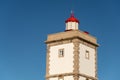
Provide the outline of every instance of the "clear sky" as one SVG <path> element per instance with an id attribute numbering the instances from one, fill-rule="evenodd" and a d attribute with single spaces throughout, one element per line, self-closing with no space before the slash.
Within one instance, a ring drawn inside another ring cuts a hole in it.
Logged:
<path id="1" fill-rule="evenodd" d="M 46 51 L 46 44 L 45 46 L 44 42 L 46 39 L 48 34 L 54 33 L 61 32 L 65 30 L 65 21 L 70 15 L 70 10 L 74 10 L 75 17 L 76 17 L 80 20 L 80 24 L 79 28 L 80 30 L 84 30 L 90 32 L 90 34 L 95 36 L 98 40 L 99 45 L 101 46 L 98 48 L 98 76 L 99 80 L 120 80 L 120 47 L 120 1 L 118 0 L 0 0 L 0 80 L 45 80 L 44 75 L 45 77 Z"/>

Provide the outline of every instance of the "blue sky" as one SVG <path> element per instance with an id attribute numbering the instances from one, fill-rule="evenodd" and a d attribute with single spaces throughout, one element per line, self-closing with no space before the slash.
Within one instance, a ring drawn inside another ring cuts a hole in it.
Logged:
<path id="1" fill-rule="evenodd" d="M 74 10 L 75 17 L 76 17 L 80 20 L 80 24 L 79 29 L 85 31 L 83 30 L 90 32 L 90 34 L 95 36 L 98 40 L 99 45 L 101 46 L 98 48 L 98 76 L 99 80 L 119 80 L 120 78 L 119 76 L 120 72 L 120 51 L 119 53 L 120 47 L 120 35 L 119 37 L 120 31 L 120 4 L 119 6 L 120 1 L 118 0 L 5 0 L 1 0 L 0 3 L 0 80 L 44 80 L 46 59 L 45 60 L 46 54 L 46 44 L 45 46 L 44 42 L 46 39 L 48 34 L 54 33 L 61 32 L 65 30 L 65 22 L 64 22 L 70 15 L 70 10 Z"/>

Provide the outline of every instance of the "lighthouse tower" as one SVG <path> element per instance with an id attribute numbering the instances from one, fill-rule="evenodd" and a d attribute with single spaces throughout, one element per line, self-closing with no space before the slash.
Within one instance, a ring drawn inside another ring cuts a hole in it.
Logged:
<path id="1" fill-rule="evenodd" d="M 74 15 L 72 12 L 70 17 L 65 21 L 66 25 L 66 28 L 64 32 L 55 33 L 53 34 L 49 34 L 46 41 L 45 41 L 47 45 L 46 65 L 46 80 L 98 80 L 97 77 L 97 48 L 98 46 L 96 38 L 92 36 L 87 32 L 80 31 L 78 27 L 80 23 L 78 19 L 74 17 Z"/>

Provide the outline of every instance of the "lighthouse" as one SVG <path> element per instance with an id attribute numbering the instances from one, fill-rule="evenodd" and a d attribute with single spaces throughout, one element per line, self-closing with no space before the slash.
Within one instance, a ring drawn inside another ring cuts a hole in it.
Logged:
<path id="1" fill-rule="evenodd" d="M 97 73 L 97 46 L 98 48 L 97 39 L 93 36 L 91 35 L 87 32 L 86 32 L 79 30 L 80 21 L 76 18 L 75 17 L 73 13 L 72 12 L 69 18 L 65 20 L 65 24 L 66 26 L 64 31 L 63 29 L 63 32 L 54 33 L 52 34 L 48 34 L 47 39 L 45 42 L 47 46 L 46 60 L 46 76 L 45 74 L 46 80 L 98 80 Z"/>

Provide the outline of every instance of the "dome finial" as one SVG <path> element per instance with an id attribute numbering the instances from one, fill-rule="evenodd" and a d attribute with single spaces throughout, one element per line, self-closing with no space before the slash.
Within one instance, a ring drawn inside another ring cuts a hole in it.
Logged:
<path id="1" fill-rule="evenodd" d="M 74 17 L 74 13 L 72 9 L 71 12 L 71 17 Z"/>

